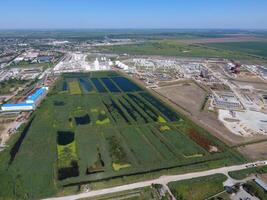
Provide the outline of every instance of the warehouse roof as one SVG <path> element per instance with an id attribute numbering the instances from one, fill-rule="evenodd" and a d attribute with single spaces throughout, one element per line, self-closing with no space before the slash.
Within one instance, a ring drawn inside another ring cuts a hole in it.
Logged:
<path id="1" fill-rule="evenodd" d="M 37 90 L 31 95 L 25 100 L 27 101 L 31 101 L 35 102 L 42 94 L 46 92 L 46 88 L 42 87 L 44 88 L 41 88 Z"/>
<path id="2" fill-rule="evenodd" d="M 5 104 L 1 106 L 3 107 L 20 107 L 29 106 L 33 106 L 33 103 L 19 103 L 15 104 Z"/>

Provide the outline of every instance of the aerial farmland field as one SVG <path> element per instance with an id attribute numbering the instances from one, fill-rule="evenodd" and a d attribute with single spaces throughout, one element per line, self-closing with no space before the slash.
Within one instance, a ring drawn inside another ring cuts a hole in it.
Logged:
<path id="1" fill-rule="evenodd" d="M 123 75 L 112 71 L 83 74 L 79 73 L 65 74 L 58 81 L 45 100 L 34 114 L 31 122 L 14 137 L 8 149 L 0 156 L 0 176 L 4 182 L 0 189 L 0 196 L 7 197 L 39 198 L 55 195 L 64 187 L 88 183 L 88 184 L 126 176 L 153 173 L 171 169 L 183 170 L 187 169 L 198 170 L 200 164 L 207 168 L 242 163 L 245 159 L 236 152 L 184 117 L 162 102 L 145 89 Z"/>
<path id="2" fill-rule="evenodd" d="M 206 46 L 217 48 L 217 49 L 230 50 L 237 52 L 241 52 L 246 53 L 252 55 L 257 55 L 255 56 L 266 58 L 267 56 L 267 52 L 266 54 L 267 48 L 267 43 L 264 39 L 263 41 L 251 42 L 253 41 L 245 42 L 237 42 L 219 43 L 211 43 Z"/>

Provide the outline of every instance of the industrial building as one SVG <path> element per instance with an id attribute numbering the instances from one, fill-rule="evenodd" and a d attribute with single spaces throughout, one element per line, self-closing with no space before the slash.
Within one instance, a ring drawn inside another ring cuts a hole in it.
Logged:
<path id="1" fill-rule="evenodd" d="M 31 103 L 18 103 L 16 104 L 5 104 L 1 107 L 2 111 L 27 111 L 34 110 L 35 108 L 35 104 Z"/>
<path id="2" fill-rule="evenodd" d="M 214 100 L 213 102 L 215 107 L 222 109 L 231 110 L 240 110 L 242 109 L 242 105 L 238 100 L 236 96 L 232 93 L 230 92 L 218 93 L 214 92 L 213 98 Z"/>
<path id="3" fill-rule="evenodd" d="M 47 87 L 43 87 L 37 90 L 31 95 L 26 99 L 26 103 L 27 103 L 30 104 L 28 103 L 38 104 L 38 103 L 46 93 L 48 89 Z"/>
<path id="4" fill-rule="evenodd" d="M 127 71 L 128 69 L 129 71 L 129 66 L 119 61 L 115 61 L 115 65 L 119 68 Z"/>
<path id="5" fill-rule="evenodd" d="M 41 101 L 45 96 L 48 90 L 48 87 L 44 87 L 37 89 L 34 93 L 27 97 L 26 101 L 14 104 L 5 104 L 1 106 L 1 110 L 4 111 L 27 111 L 34 110 Z"/>

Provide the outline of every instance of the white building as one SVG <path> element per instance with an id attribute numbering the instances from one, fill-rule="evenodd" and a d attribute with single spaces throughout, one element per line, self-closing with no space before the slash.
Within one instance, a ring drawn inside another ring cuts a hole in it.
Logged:
<path id="1" fill-rule="evenodd" d="M 35 108 L 35 104 L 31 103 L 19 103 L 17 104 L 4 104 L 1 108 L 2 111 L 27 111 L 34 110 Z"/>
<path id="2" fill-rule="evenodd" d="M 129 70 L 129 66 L 119 61 L 116 61 L 115 63 L 117 66 L 118 67 L 121 69 L 125 70 L 125 71 Z"/>

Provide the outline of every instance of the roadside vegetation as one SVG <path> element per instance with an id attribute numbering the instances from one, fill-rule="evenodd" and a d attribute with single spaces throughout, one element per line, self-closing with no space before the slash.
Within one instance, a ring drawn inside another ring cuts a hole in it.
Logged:
<path id="1" fill-rule="evenodd" d="M 142 188 L 134 190 L 127 191 L 110 194 L 99 196 L 92 198 L 85 198 L 81 200 L 109 200 L 118 199 L 137 200 L 147 200 L 151 199 L 158 200 L 160 199 L 158 194 L 157 194 L 156 190 L 151 187 L 144 187 L 146 188 Z"/>
<path id="2" fill-rule="evenodd" d="M 262 166 L 258 167 L 253 167 L 237 171 L 235 171 L 229 172 L 229 175 L 233 178 L 237 180 L 241 180 L 244 179 L 253 174 L 262 174 L 267 173 L 267 166 Z"/>
<path id="3" fill-rule="evenodd" d="M 176 182 L 169 183 L 168 185 L 172 193 L 175 197 L 178 200 L 201 200 L 206 199 L 215 195 L 225 190 L 222 183 L 228 178 L 224 175 L 220 174 L 217 174 L 215 175 L 187 180 Z"/>

